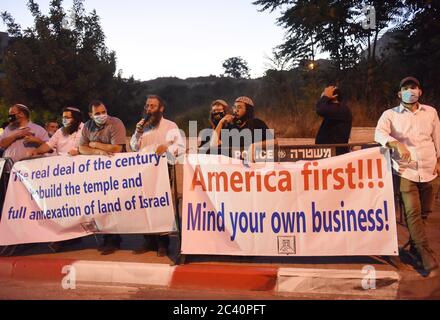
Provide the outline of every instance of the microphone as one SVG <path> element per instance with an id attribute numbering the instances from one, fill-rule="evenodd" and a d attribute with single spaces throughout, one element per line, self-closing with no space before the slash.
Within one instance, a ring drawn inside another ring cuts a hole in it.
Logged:
<path id="1" fill-rule="evenodd" d="M 137 129 L 139 132 L 143 131 L 146 124 L 147 124 L 151 117 L 151 114 L 146 113 L 143 117 L 139 123 L 137 127 Z"/>
<path id="2" fill-rule="evenodd" d="M 146 113 L 143 118 L 142 121 L 143 119 L 145 123 L 149 121 L 151 117 L 151 114 Z"/>

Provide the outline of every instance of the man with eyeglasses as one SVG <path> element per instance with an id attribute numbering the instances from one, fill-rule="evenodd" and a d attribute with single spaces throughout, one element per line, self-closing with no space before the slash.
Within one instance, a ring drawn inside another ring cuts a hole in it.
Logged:
<path id="1" fill-rule="evenodd" d="M 9 124 L 0 137 L 0 149 L 5 149 L 3 156 L 5 158 L 10 158 L 15 162 L 23 160 L 28 157 L 28 152 L 40 147 L 41 145 L 49 140 L 48 134 L 44 128 L 30 121 L 30 116 L 31 112 L 29 108 L 22 104 L 14 104 L 9 110 L 9 114 L 8 118 Z"/>
<path id="2" fill-rule="evenodd" d="M 156 95 L 151 95 L 147 97 L 144 109 L 144 118 L 136 125 L 136 131 L 131 139 L 130 145 L 132 150 L 136 152 L 149 151 L 154 152 L 158 155 L 167 155 L 167 158 L 175 163 L 176 158 L 185 154 L 185 144 L 177 124 L 164 118 L 163 115 L 165 108 L 165 104 L 162 98 Z M 168 235 L 145 235 L 145 244 L 139 249 L 134 251 L 135 255 L 150 251 L 157 251 L 157 255 L 161 257 L 166 256 L 168 251 L 169 241 Z"/>
<path id="3" fill-rule="evenodd" d="M 271 141 L 275 139 L 273 131 L 269 129 L 266 123 L 262 120 L 255 117 L 255 108 L 253 100 L 248 97 L 244 96 L 236 99 L 234 104 L 233 115 L 226 115 L 219 122 L 211 140 L 211 148 L 215 148 L 220 146 L 223 148 L 235 148 L 248 151 L 250 147 L 267 141 Z"/>

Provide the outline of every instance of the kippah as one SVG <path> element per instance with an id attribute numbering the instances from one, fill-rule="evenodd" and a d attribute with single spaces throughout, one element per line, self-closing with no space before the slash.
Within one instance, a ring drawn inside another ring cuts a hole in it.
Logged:
<path id="1" fill-rule="evenodd" d="M 26 106 L 22 104 L 16 104 L 13 106 L 15 106 L 23 110 L 25 110 L 29 112 L 30 112 L 30 109 Z"/>
<path id="2" fill-rule="evenodd" d="M 81 112 L 78 108 L 72 107 L 68 107 L 64 109 L 67 111 L 71 111 L 79 113 L 81 113 Z"/>
<path id="3" fill-rule="evenodd" d="M 242 97 L 237 98 L 235 102 L 242 102 L 253 107 L 254 107 L 254 103 L 252 99 L 248 97 L 244 96 Z"/>

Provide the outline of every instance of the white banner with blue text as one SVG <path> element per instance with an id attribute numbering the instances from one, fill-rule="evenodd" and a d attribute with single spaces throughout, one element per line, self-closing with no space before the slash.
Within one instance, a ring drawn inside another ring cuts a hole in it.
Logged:
<path id="1" fill-rule="evenodd" d="M 67 157 L 51 157 L 19 162 L 14 165 L 10 178 L 0 224 L 0 245 L 49 242 L 67 240 L 94 234 L 145 234 L 174 232 L 176 228 L 173 201 L 170 185 L 167 160 L 153 153 L 124 153 L 109 157 L 89 156 Z"/>
<path id="2" fill-rule="evenodd" d="M 251 164 L 214 155 L 188 155 L 184 167 L 184 200 L 182 212 L 183 254 L 258 256 L 341 256 L 398 255 L 397 229 L 389 150 L 379 148 L 371 148 L 328 159 L 293 163 Z"/>

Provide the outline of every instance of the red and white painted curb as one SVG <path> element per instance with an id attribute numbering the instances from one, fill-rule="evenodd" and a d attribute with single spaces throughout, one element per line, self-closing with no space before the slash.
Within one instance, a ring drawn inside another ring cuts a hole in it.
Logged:
<path id="1" fill-rule="evenodd" d="M 63 259 L 49 259 L 19 258 L 0 258 L 0 280 L 11 279 L 15 280 L 56 281 L 61 282 L 67 275 L 74 276 L 76 283 L 147 286 L 158 286 L 176 289 L 227 290 L 260 291 L 283 293 L 332 294 L 369 296 L 385 298 L 396 298 L 400 279 L 399 273 L 392 271 L 375 271 L 375 290 L 365 290 L 364 283 L 366 275 L 359 270 L 314 269 L 296 268 L 281 268 L 274 266 L 256 266 L 191 264 L 179 266 L 170 266 L 166 264 L 115 262 L 93 261 L 83 261 Z"/>

